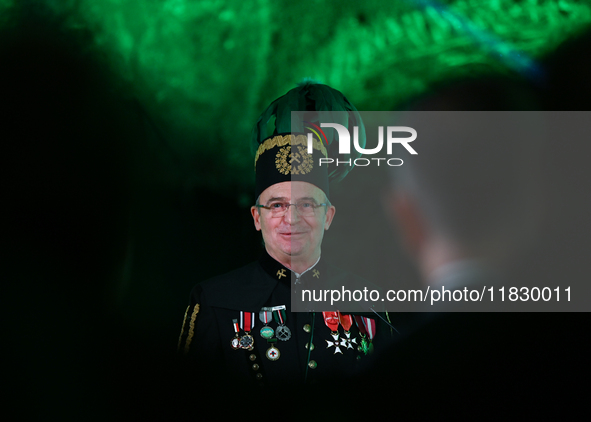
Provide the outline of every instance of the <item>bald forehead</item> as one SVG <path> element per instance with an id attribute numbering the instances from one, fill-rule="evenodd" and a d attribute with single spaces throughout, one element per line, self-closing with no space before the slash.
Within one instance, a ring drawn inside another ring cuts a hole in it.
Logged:
<path id="1" fill-rule="evenodd" d="M 295 182 L 284 182 L 273 185 L 264 190 L 260 197 L 260 202 L 263 204 L 276 200 L 283 200 L 291 202 L 306 199 L 312 199 L 319 203 L 326 201 L 326 196 L 324 192 L 314 185 L 306 182 L 297 181 Z"/>

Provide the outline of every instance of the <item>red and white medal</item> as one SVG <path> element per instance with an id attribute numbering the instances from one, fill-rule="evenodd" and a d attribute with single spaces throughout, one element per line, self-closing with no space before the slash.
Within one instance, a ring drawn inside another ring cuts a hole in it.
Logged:
<path id="1" fill-rule="evenodd" d="M 339 319 L 338 312 L 323 312 L 323 317 L 325 324 L 331 331 L 331 335 L 334 341 L 327 340 L 327 348 L 335 347 L 334 354 L 339 353 L 343 354 L 339 346 L 341 345 L 339 342 L 339 332 L 338 334 Z"/>
<path id="2" fill-rule="evenodd" d="M 232 321 L 233 323 L 233 327 L 235 332 L 235 336 L 231 340 L 231 345 L 232 349 L 236 350 L 240 349 L 240 348 L 239 325 L 237 319 L 233 319 Z"/>
<path id="3" fill-rule="evenodd" d="M 272 361 L 276 361 L 280 357 L 280 353 L 278 349 L 273 345 L 271 343 L 271 346 L 267 349 L 266 353 L 266 357 L 270 360 Z"/>
<path id="4" fill-rule="evenodd" d="M 341 343 L 339 344 L 347 349 L 354 349 L 353 344 L 357 345 L 357 339 L 355 338 L 351 339 L 350 329 L 353 323 L 353 317 L 349 314 L 346 315 L 339 312 L 338 311 L 339 321 L 344 330 L 345 338 L 341 338 Z"/>
<path id="5" fill-rule="evenodd" d="M 240 311 L 240 328 L 246 333 L 240 338 L 239 345 L 241 349 L 249 350 L 250 351 L 254 349 L 254 338 L 249 334 L 254 327 L 255 320 L 253 312 L 248 312 Z"/>

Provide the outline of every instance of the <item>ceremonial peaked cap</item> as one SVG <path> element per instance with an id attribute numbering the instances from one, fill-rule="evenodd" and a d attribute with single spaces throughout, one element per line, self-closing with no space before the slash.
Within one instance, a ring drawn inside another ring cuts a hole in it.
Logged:
<path id="1" fill-rule="evenodd" d="M 365 147 L 365 131 L 359 112 L 342 93 L 326 85 L 306 80 L 274 101 L 269 106 L 260 116 L 252 132 L 252 146 L 255 153 L 255 168 L 256 176 L 255 199 L 271 185 L 288 181 L 305 181 L 317 186 L 329 197 L 329 182 L 336 182 L 343 179 L 352 167 L 346 164 L 335 165 L 331 171 L 328 165 L 319 166 L 319 157 L 338 159 L 342 162 L 361 156 L 355 149 L 349 154 L 338 154 L 338 136 L 333 129 L 324 131 L 327 139 L 313 140 L 313 154 L 307 153 L 307 137 L 304 131 L 304 125 L 310 123 L 320 126 L 319 115 L 329 119 L 331 123 L 337 123 L 349 128 L 355 126 L 359 126 L 359 146 Z M 292 127 L 292 111 L 308 112 L 306 121 L 294 122 L 297 127 Z M 330 112 L 345 112 L 331 114 Z"/>

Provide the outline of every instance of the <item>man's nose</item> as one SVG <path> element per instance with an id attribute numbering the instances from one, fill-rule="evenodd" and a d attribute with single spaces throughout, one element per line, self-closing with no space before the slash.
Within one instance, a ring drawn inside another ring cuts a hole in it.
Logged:
<path id="1" fill-rule="evenodd" d="M 295 204 L 290 204 L 290 205 L 284 215 L 284 218 L 287 223 L 292 224 L 296 223 L 300 218 L 297 208 Z"/>

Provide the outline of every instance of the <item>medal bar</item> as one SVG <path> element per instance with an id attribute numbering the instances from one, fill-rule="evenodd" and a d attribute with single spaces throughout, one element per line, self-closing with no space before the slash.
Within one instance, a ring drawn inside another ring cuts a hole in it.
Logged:
<path id="1" fill-rule="evenodd" d="M 249 334 L 254 327 L 254 313 L 241 311 L 240 314 L 240 328 L 246 333 L 240 339 L 239 344 L 241 349 L 252 351 L 254 348 L 254 338 Z"/>

